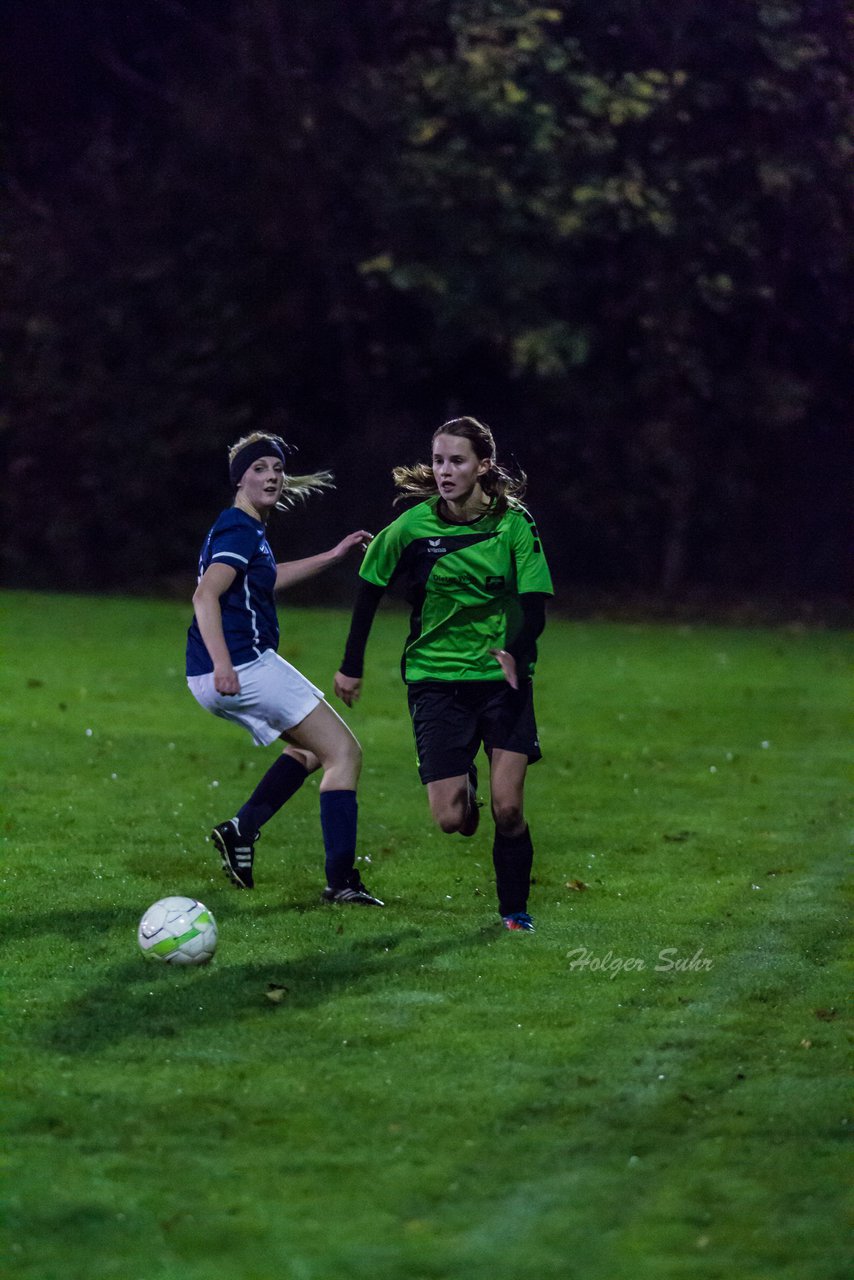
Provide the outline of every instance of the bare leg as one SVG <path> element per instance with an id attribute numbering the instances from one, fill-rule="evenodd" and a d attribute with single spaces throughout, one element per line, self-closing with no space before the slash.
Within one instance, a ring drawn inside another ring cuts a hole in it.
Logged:
<path id="1" fill-rule="evenodd" d="M 307 775 L 310 775 L 320 768 L 320 760 L 313 752 L 296 747 L 292 745 L 287 745 L 282 754 L 290 757 L 302 766 L 306 771 Z M 283 733 L 282 738 L 287 742 L 287 737 Z"/>
<path id="2" fill-rule="evenodd" d="M 491 754 L 491 788 L 492 810 L 497 832 L 512 838 L 521 835 L 526 829 L 524 814 L 524 785 L 528 762 L 527 755 L 495 748 Z"/>
<path id="3" fill-rule="evenodd" d="M 346 724 L 325 700 L 319 703 L 300 724 L 290 729 L 283 735 L 291 745 L 316 758 L 323 769 L 323 777 L 320 784 L 320 792 L 347 790 L 355 791 L 361 768 L 361 749 L 358 742 Z"/>
<path id="4" fill-rule="evenodd" d="M 469 798 L 469 787 L 467 774 L 427 783 L 428 799 L 432 816 L 434 820 L 443 832 L 448 833 L 458 832 L 464 824 L 468 814 Z"/>

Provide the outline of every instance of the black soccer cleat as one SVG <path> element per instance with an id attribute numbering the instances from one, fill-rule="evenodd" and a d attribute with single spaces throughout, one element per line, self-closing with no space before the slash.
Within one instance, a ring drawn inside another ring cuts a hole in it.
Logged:
<path id="1" fill-rule="evenodd" d="M 368 906 L 384 907 L 384 902 L 371 894 L 363 884 L 358 874 L 354 872 L 348 884 L 337 890 L 328 885 L 322 892 L 322 900 L 331 903 L 352 904 Z"/>
<path id="2" fill-rule="evenodd" d="M 473 762 L 468 768 L 468 807 L 465 819 L 458 832 L 465 837 L 472 837 L 479 827 L 481 803 L 477 799 L 478 773 L 477 766 Z"/>
<path id="3" fill-rule="evenodd" d="M 253 867 L 254 857 L 254 841 L 248 841 L 240 835 L 237 821 L 233 819 L 214 827 L 209 837 L 220 855 L 223 872 L 237 889 L 254 889 Z"/>

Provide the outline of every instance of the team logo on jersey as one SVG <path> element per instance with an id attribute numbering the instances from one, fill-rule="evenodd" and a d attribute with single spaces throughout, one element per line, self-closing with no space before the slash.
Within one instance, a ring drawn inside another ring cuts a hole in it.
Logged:
<path id="1" fill-rule="evenodd" d="M 428 554 L 443 554 L 446 549 L 443 547 L 441 538 L 427 538 L 427 546 Z"/>

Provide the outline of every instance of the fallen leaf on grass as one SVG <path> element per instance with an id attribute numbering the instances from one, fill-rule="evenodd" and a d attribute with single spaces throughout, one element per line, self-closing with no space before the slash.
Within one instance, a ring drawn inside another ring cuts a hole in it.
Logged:
<path id="1" fill-rule="evenodd" d="M 800 1047 L 806 1049 L 812 1048 L 812 1040 L 804 1038 L 800 1042 Z"/>
<path id="2" fill-rule="evenodd" d="M 585 883 L 578 879 L 574 879 L 566 882 L 565 887 L 573 891 L 582 892 L 586 891 L 590 887 Z"/>
<path id="3" fill-rule="evenodd" d="M 267 988 L 265 992 L 266 998 L 272 1003 L 277 1004 L 282 1002 L 290 990 L 286 987 L 272 982 L 267 984 Z"/>

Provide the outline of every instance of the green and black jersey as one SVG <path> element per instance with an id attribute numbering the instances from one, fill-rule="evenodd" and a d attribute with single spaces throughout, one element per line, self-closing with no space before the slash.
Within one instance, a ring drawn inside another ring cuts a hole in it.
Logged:
<path id="1" fill-rule="evenodd" d="M 412 610 L 410 633 L 405 646 L 402 668 L 406 682 L 425 680 L 503 680 L 503 673 L 488 650 L 508 647 L 523 625 L 519 596 L 528 593 L 553 594 L 552 582 L 534 520 L 524 507 L 513 501 L 501 515 L 490 509 L 472 523 L 460 524 L 447 521 L 439 513 L 439 495 L 408 509 L 373 539 L 364 556 L 359 576 L 380 589 L 402 579 Z M 535 649 L 527 661 L 528 675 L 533 673 Z"/>

